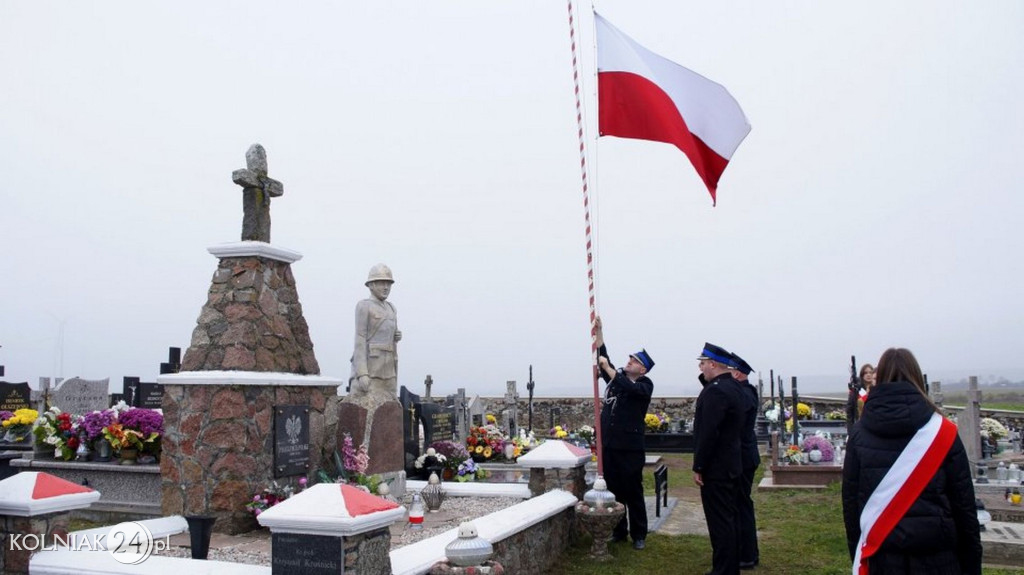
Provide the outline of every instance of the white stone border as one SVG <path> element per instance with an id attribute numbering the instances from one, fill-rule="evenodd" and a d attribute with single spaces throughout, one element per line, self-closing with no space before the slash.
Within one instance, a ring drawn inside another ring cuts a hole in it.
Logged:
<path id="1" fill-rule="evenodd" d="M 489 483 L 473 481 L 463 482 L 455 480 L 442 482 L 442 486 L 448 496 L 460 497 L 464 496 L 473 497 L 509 497 L 527 499 L 531 497 L 528 485 L 520 483 Z M 420 491 L 427 485 L 427 481 L 417 480 L 407 480 L 406 485 L 406 491 Z"/>
<path id="2" fill-rule="evenodd" d="M 561 490 L 554 490 L 513 506 L 487 515 L 474 520 L 479 536 L 489 541 L 493 544 L 526 529 L 575 505 L 578 500 L 571 493 Z M 458 529 L 454 528 L 440 534 L 400 548 L 390 552 L 393 575 L 420 575 L 428 572 L 431 566 L 437 562 L 445 559 L 445 547 L 458 537 Z"/>
<path id="3" fill-rule="evenodd" d="M 266 242 L 254 241 L 240 241 L 221 244 L 207 248 L 208 252 L 219 258 L 255 256 L 279 261 L 290 264 L 302 259 L 302 254 L 293 250 L 274 246 Z"/>
<path id="4" fill-rule="evenodd" d="M 338 387 L 345 381 L 340 378 L 316 375 L 303 375 L 291 373 L 273 372 L 229 371 L 189 371 L 157 376 L 157 383 L 165 385 L 253 385 L 276 386 L 321 387 Z"/>

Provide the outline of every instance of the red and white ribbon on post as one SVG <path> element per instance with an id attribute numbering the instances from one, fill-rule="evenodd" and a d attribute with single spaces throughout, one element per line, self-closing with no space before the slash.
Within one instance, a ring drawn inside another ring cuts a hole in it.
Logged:
<path id="1" fill-rule="evenodd" d="M 600 420 L 601 404 L 598 379 L 597 349 L 594 326 L 596 315 L 595 280 L 591 218 L 586 151 L 579 72 L 574 13 L 572 0 L 567 0 L 568 11 L 575 97 L 578 131 L 583 198 L 585 213 L 585 225 L 589 304 L 591 332 L 595 427 L 598 463 L 598 474 L 603 474 L 602 439 Z"/>
<path id="2" fill-rule="evenodd" d="M 867 559 L 876 553 L 880 546 L 903 517 L 938 470 L 952 446 L 957 435 L 957 426 L 936 412 L 925 425 L 918 430 L 868 499 L 860 517 L 861 536 L 858 542 L 851 575 L 868 575 Z"/>

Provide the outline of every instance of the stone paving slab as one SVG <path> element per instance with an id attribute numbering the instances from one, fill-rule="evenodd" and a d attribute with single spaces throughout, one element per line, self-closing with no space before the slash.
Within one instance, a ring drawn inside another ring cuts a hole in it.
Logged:
<path id="1" fill-rule="evenodd" d="M 991 522 L 981 534 L 984 561 L 985 565 L 999 565 L 1014 566 L 1019 569 L 1024 563 L 1024 525 L 1019 523 Z"/>

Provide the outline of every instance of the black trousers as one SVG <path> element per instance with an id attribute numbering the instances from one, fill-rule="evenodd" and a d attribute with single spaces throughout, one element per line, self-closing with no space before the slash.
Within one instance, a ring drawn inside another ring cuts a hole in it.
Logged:
<path id="1" fill-rule="evenodd" d="M 754 505 L 751 496 L 752 488 L 756 467 L 742 470 L 737 493 L 737 507 L 739 535 L 739 561 L 746 563 L 759 561 L 759 552 L 757 540 L 756 525 Z"/>
<path id="2" fill-rule="evenodd" d="M 712 575 L 737 575 L 739 571 L 739 544 L 736 503 L 739 479 L 715 479 L 703 478 L 704 484 L 701 489 L 701 498 L 712 547 Z"/>
<path id="3" fill-rule="evenodd" d="M 613 530 L 613 537 L 625 538 L 627 531 L 634 541 L 646 538 L 648 527 L 646 504 L 643 492 L 643 480 L 642 476 L 645 459 L 645 452 L 641 450 L 627 450 L 605 449 L 603 453 L 603 465 L 604 475 L 608 488 L 615 496 L 617 501 L 625 505 L 626 513 Z"/>

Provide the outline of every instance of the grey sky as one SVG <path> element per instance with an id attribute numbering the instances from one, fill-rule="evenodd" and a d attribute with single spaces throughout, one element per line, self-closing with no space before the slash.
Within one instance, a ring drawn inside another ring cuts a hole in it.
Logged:
<path id="1" fill-rule="evenodd" d="M 230 176 L 254 141 L 266 147 L 271 176 L 284 182 L 285 195 L 272 203 L 273 243 L 305 255 L 292 268 L 323 374 L 347 376 L 354 309 L 369 267 L 381 260 L 393 267 L 401 330 L 399 383 L 419 389 L 429 372 L 438 392 L 500 393 L 507 378 L 524 382 L 532 362 L 539 395 L 591 392 L 582 204 L 566 5 L 559 1 L 308 3 L 252 2 L 0 2 L 0 270 L 0 358 L 10 382 L 50 375 L 154 379 L 169 346 L 186 347 L 217 263 L 206 247 L 239 239 L 242 195 Z M 644 345 L 655 359 L 656 396 L 697 392 L 695 356 L 705 340 L 742 353 L 757 370 L 793 375 L 833 374 L 841 384 L 850 354 L 873 361 L 892 344 L 912 348 L 928 373 L 1021 369 L 1022 170 L 1024 151 L 1024 3 L 1008 2 L 805 3 L 632 1 L 597 3 L 600 13 L 644 46 L 727 86 L 754 127 L 722 178 L 717 209 L 685 156 L 669 145 L 605 137 L 591 149 L 599 229 L 599 305 L 614 360 Z M 591 19 L 586 3 L 579 7 L 590 133 L 596 134 Z M 63 371 L 56 337 L 64 322 Z"/>

